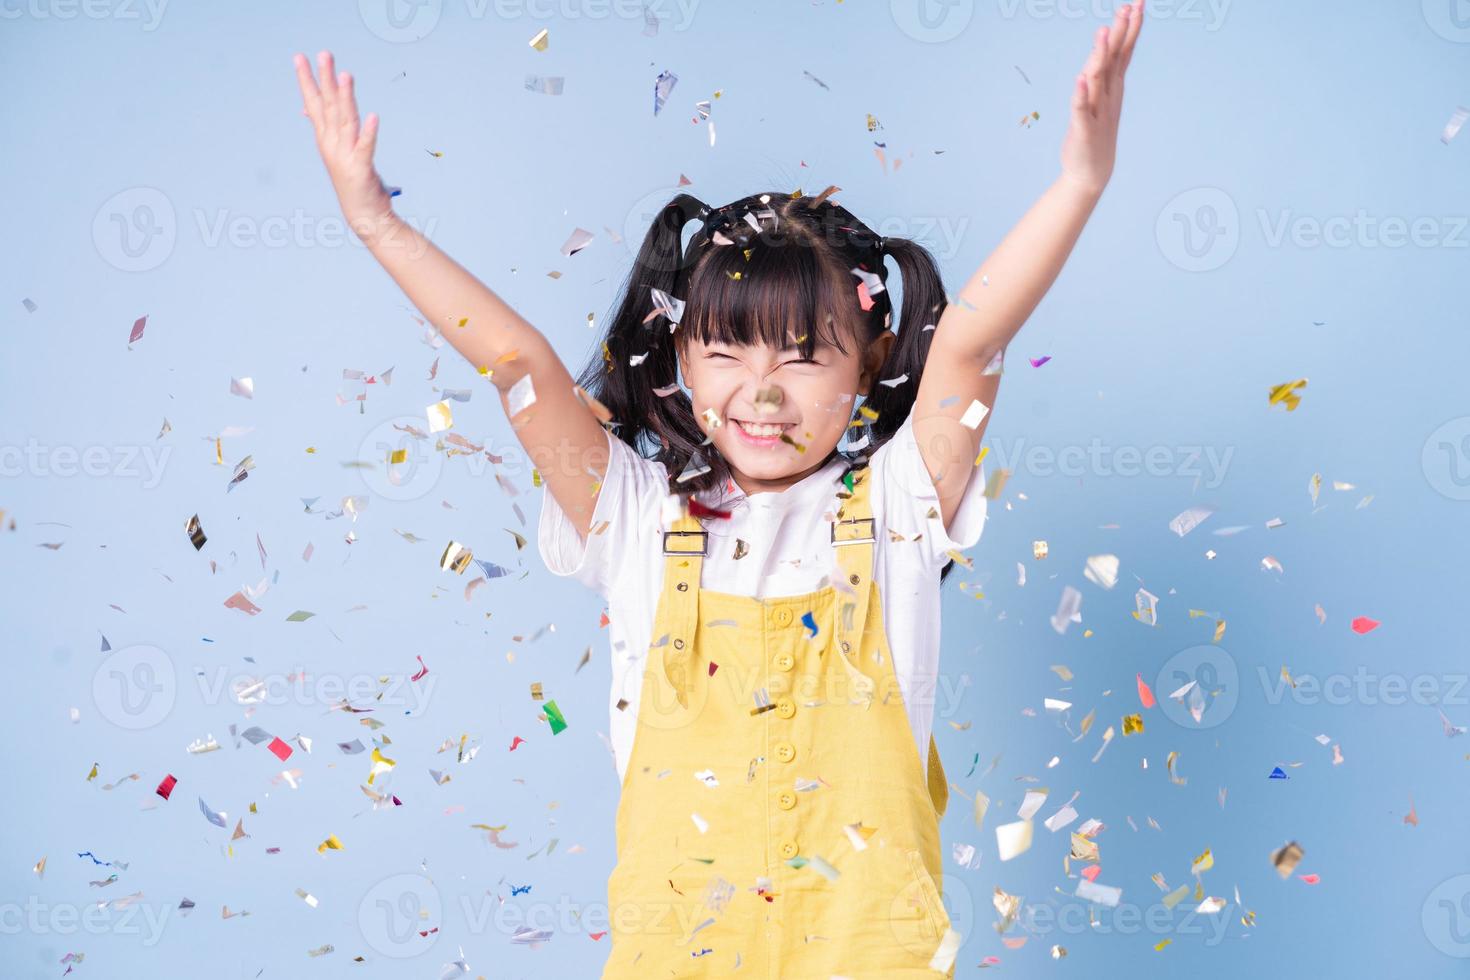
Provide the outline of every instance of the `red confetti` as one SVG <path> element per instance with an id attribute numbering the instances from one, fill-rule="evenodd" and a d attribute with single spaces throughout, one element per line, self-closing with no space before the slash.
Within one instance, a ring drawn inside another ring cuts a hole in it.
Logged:
<path id="1" fill-rule="evenodd" d="M 1360 634 L 1365 634 L 1377 628 L 1380 624 L 1380 622 L 1367 617 L 1360 616 L 1352 620 L 1351 627 L 1354 632 Z"/>
<path id="2" fill-rule="evenodd" d="M 410 681 L 417 681 L 426 676 L 429 670 L 423 661 L 421 655 L 415 655 L 422 669 L 410 677 Z"/>
<path id="3" fill-rule="evenodd" d="M 1092 865 L 1080 871 L 1081 876 L 1090 881 L 1095 881 L 1101 869 L 1100 865 Z"/>
<path id="4" fill-rule="evenodd" d="M 293 751 L 290 745 L 278 737 L 274 737 L 267 748 L 282 761 L 284 761 L 289 758 Z"/>
<path id="5" fill-rule="evenodd" d="M 1299 876 L 1303 882 L 1309 885 L 1317 885 L 1320 881 L 1320 876 L 1317 874 L 1304 874 Z"/>
<path id="6" fill-rule="evenodd" d="M 135 321 L 130 332 L 128 343 L 131 344 L 136 342 L 142 338 L 146 327 L 147 315 L 144 315 Z"/>
<path id="7" fill-rule="evenodd" d="M 595 941 L 599 940 L 608 934 L 606 930 L 587 934 Z"/>
<path id="8" fill-rule="evenodd" d="M 600 614 L 599 628 L 605 628 L 609 625 L 610 621 L 605 610 Z"/>
<path id="9" fill-rule="evenodd" d="M 519 745 L 524 743 L 526 741 L 519 736 L 515 736 L 511 745 L 509 751 L 514 751 Z"/>
<path id="10" fill-rule="evenodd" d="M 1156 700 L 1154 695 L 1150 688 L 1139 673 L 1136 676 L 1139 700 L 1145 709 L 1153 708 L 1156 704 Z"/>
<path id="11" fill-rule="evenodd" d="M 691 495 L 688 501 L 690 516 L 697 518 L 729 519 L 732 512 L 713 509 L 703 504 Z"/>
<path id="12" fill-rule="evenodd" d="M 161 781 L 156 790 L 157 795 L 168 801 L 173 790 L 177 784 L 177 780 L 173 775 L 169 774 Z"/>

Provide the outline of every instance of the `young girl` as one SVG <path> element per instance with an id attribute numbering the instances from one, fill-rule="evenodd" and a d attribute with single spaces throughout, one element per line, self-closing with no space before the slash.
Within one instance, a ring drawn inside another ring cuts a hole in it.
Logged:
<path id="1" fill-rule="evenodd" d="M 608 884 L 611 951 L 604 976 L 912 977 L 950 975 L 960 941 L 942 904 L 939 826 L 948 788 L 931 733 L 939 648 L 939 578 L 952 553 L 977 543 L 987 509 L 977 455 L 997 389 L 999 358 L 1059 272 L 1111 174 L 1125 71 L 1142 23 L 1141 0 L 1100 31 L 1075 88 L 1059 176 L 950 304 L 930 253 L 910 240 L 881 238 L 829 196 L 771 192 L 712 208 L 682 193 L 661 210 L 643 243 L 600 354 L 575 383 L 548 341 L 483 284 L 397 218 L 373 164 L 377 116 L 360 125 L 350 76 L 321 52 L 318 81 L 304 56 L 295 57 L 306 112 L 345 215 L 385 269 L 472 365 L 488 369 L 517 434 L 548 488 L 538 538 L 548 568 L 594 587 L 607 598 L 614 659 L 610 725 L 622 790 L 617 816 L 618 862 Z M 887 256 L 902 276 L 902 309 L 892 309 Z"/>

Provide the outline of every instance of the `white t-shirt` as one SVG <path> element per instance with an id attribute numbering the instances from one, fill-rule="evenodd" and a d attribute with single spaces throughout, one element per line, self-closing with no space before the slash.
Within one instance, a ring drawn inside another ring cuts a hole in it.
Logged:
<path id="1" fill-rule="evenodd" d="M 665 519 L 668 483 L 665 465 L 648 460 L 608 433 L 610 460 L 590 525 L 595 529 L 606 520 L 607 528 L 585 541 L 550 494 L 545 493 L 538 532 L 540 554 L 552 574 L 575 577 L 607 600 L 612 653 L 611 738 L 619 781 L 624 779 L 635 735 L 642 681 L 664 574 L 662 533 L 672 522 Z M 870 499 L 875 520 L 874 580 L 881 594 L 885 631 L 921 760 L 927 764 L 940 648 L 940 574 L 949 550 L 973 547 L 981 535 L 986 515 L 983 471 L 975 467 L 948 533 L 939 517 L 937 495 L 908 421 L 872 456 Z M 764 599 L 798 595 L 824 588 L 838 568 L 830 533 L 843 459 L 837 458 L 786 490 L 747 494 L 731 485 L 697 495 L 702 503 L 731 512 L 731 518 L 701 521 L 710 536 L 701 574 L 703 589 Z M 749 547 L 743 558 L 735 559 L 737 537 Z M 889 530 L 902 534 L 906 540 L 891 541 Z"/>

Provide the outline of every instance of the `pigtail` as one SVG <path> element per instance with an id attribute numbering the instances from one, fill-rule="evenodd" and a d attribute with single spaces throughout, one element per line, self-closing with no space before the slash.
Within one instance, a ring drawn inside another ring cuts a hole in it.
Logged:
<path id="1" fill-rule="evenodd" d="M 884 239 L 884 249 L 897 262 L 903 289 L 903 302 L 896 327 L 897 339 L 864 405 L 880 414 L 871 424 L 871 440 L 865 450 L 868 456 L 894 435 L 913 409 L 935 327 L 947 304 L 941 277 L 931 252 L 911 239 Z M 951 559 L 941 568 L 941 582 L 947 579 L 956 564 Z M 904 383 L 892 386 L 880 385 L 879 381 L 906 376 Z"/>
<path id="2" fill-rule="evenodd" d="M 618 424 L 614 433 L 634 450 L 666 465 L 672 478 L 679 473 L 705 438 L 695 419 L 689 398 L 682 390 L 660 397 L 654 390 L 678 384 L 677 352 L 667 315 L 647 316 L 655 307 L 653 289 L 659 289 L 675 300 L 683 300 L 688 270 L 697 254 L 694 248 L 687 257 L 682 246 L 682 232 L 688 222 L 704 216 L 710 210 L 696 198 L 680 193 L 660 210 L 645 237 L 622 290 L 601 347 L 581 373 L 578 383 L 607 407 Z"/>
<path id="3" fill-rule="evenodd" d="M 878 417 L 871 422 L 869 452 L 879 447 L 896 433 L 913 408 L 935 326 L 945 307 L 946 300 L 940 273 L 931 252 L 911 239 L 884 238 L 884 250 L 895 259 L 901 279 L 902 303 L 895 327 L 897 338 L 864 403 Z M 905 376 L 907 380 L 895 385 L 880 384 Z"/>

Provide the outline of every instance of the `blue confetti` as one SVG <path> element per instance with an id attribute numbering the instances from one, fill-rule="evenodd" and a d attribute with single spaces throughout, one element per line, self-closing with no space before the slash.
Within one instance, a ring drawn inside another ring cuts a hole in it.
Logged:
<path id="1" fill-rule="evenodd" d="M 819 631 L 812 612 L 808 611 L 802 616 L 802 623 L 810 632 L 809 638 L 815 637 Z"/>

